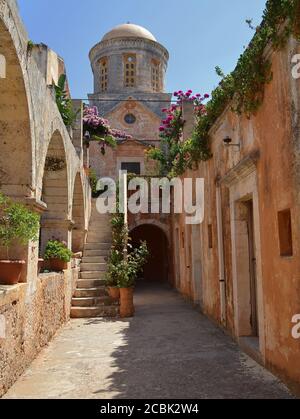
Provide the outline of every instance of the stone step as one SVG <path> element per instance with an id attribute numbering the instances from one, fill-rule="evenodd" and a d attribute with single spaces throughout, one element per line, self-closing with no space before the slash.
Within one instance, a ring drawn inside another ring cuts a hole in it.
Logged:
<path id="1" fill-rule="evenodd" d="M 109 306 L 113 305 L 113 303 L 112 299 L 108 296 L 101 296 L 99 297 L 89 297 L 73 298 L 72 301 L 72 307 L 94 307 Z"/>
<path id="2" fill-rule="evenodd" d="M 103 279 L 97 278 L 99 279 L 79 279 L 77 282 L 77 289 L 94 289 L 100 287 L 104 287 L 105 285 L 105 280 Z"/>
<path id="3" fill-rule="evenodd" d="M 107 289 L 103 286 L 99 287 L 91 288 L 78 288 L 76 289 L 74 294 L 74 298 L 79 298 L 98 297 L 102 297 L 107 295 L 106 290 Z"/>
<path id="4" fill-rule="evenodd" d="M 105 258 L 109 256 L 110 250 L 85 250 L 83 253 L 84 257 L 88 258 L 93 257 L 105 257 Z"/>
<path id="5" fill-rule="evenodd" d="M 90 279 L 99 280 L 104 279 L 105 273 L 105 271 L 84 271 L 80 272 L 80 279 Z"/>
<path id="6" fill-rule="evenodd" d="M 107 267 L 107 263 L 81 263 L 80 268 L 81 272 L 102 272 L 106 271 Z"/>
<path id="7" fill-rule="evenodd" d="M 82 263 L 84 264 L 93 263 L 106 263 L 108 258 L 108 256 L 84 256 L 82 259 Z"/>
<path id="8" fill-rule="evenodd" d="M 72 307 L 71 310 L 71 318 L 102 318 L 100 317 L 107 318 L 111 318 L 118 317 L 119 313 L 119 308 L 116 304 L 112 306 L 94 307 Z"/>
<path id="9" fill-rule="evenodd" d="M 103 242 L 100 241 L 96 242 L 89 242 L 85 244 L 85 250 L 95 250 L 99 251 L 106 250 L 110 250 L 111 246 L 111 243 L 109 242 Z"/>

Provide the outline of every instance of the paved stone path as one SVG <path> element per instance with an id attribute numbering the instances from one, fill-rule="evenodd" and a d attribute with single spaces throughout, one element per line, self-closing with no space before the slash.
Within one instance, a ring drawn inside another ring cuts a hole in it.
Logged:
<path id="1" fill-rule="evenodd" d="M 73 320 L 63 329 L 7 394 L 5 398 L 92 398 L 96 399 L 185 398 L 203 399 L 208 398 L 287 398 L 291 397 L 286 388 L 270 374 L 241 352 L 232 340 L 197 312 L 174 291 L 166 286 L 154 286 L 140 289 L 137 293 L 136 299 L 137 313 L 135 318 L 129 321 L 109 321 L 100 319 L 86 320 Z"/>

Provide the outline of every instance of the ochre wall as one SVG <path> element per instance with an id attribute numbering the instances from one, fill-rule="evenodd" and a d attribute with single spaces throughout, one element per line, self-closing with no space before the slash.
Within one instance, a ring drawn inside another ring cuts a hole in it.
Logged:
<path id="1" fill-rule="evenodd" d="M 289 384 L 300 391 L 300 340 L 292 339 L 292 317 L 300 311 L 300 189 L 299 143 L 300 115 L 300 81 L 291 77 L 291 57 L 300 51 L 299 45 L 292 39 L 285 49 L 271 53 L 273 76 L 272 82 L 266 86 L 263 104 L 257 113 L 249 118 L 235 114 L 229 109 L 223 113 L 211 131 L 211 142 L 213 157 L 209 162 L 200 164 L 199 169 L 185 174 L 186 177 L 203 177 L 205 181 L 205 219 L 200 229 L 199 240 L 201 244 L 203 309 L 211 318 L 221 322 L 219 277 L 219 268 L 216 202 L 216 185 L 221 183 L 223 234 L 225 265 L 226 293 L 226 328 L 236 337 L 234 313 L 233 278 L 230 203 L 230 188 L 221 180 L 247 156 L 255 155 L 258 198 L 260 247 L 261 265 L 257 268 L 261 270 L 262 308 L 260 315 L 264 321 L 263 340 L 264 353 L 262 357 L 266 365 L 279 375 Z M 191 261 L 186 261 L 190 239 L 189 235 L 185 234 L 186 227 L 183 216 L 173 217 L 172 237 L 174 243 L 176 228 L 180 228 L 180 236 L 185 235 L 185 249 L 181 246 L 181 264 L 180 287 L 182 293 L 194 299 L 194 293 L 190 271 L 187 267 Z M 293 257 L 281 257 L 279 248 L 278 211 L 292 209 Z M 230 136 L 234 143 L 241 143 L 241 150 L 236 147 L 225 147 L 223 141 L 226 136 Z M 213 236 L 213 249 L 208 249 L 208 224 L 212 224 Z M 239 188 L 239 178 L 237 180 L 234 188 Z M 175 268 L 178 263 L 174 260 Z"/>
<path id="2" fill-rule="evenodd" d="M 20 284 L 14 287 L 6 287 L 0 286 L 0 315 L 4 316 L 6 327 L 6 334 L 5 339 L 0 339 L 0 398 L 28 367 L 38 354 L 42 348 L 46 346 L 63 324 L 65 324 L 70 318 L 70 312 L 71 300 L 78 276 L 79 269 L 66 270 L 64 274 L 56 274 L 54 273 L 41 275 L 37 281 L 34 289 L 27 284 Z"/>

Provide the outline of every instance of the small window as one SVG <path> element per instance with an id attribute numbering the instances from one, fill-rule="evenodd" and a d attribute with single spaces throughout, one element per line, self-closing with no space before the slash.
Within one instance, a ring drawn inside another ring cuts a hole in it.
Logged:
<path id="1" fill-rule="evenodd" d="M 124 119 L 127 124 L 131 125 L 135 123 L 136 121 L 136 117 L 132 114 L 128 114 L 126 115 L 125 115 Z"/>
<path id="2" fill-rule="evenodd" d="M 125 171 L 125 169 L 128 173 L 137 175 L 141 175 L 141 163 L 137 162 L 123 162 L 121 165 L 121 170 Z"/>
<path id="3" fill-rule="evenodd" d="M 100 88 L 102 92 L 106 92 L 108 88 L 108 63 L 107 58 L 103 58 L 99 61 L 100 67 Z"/>
<path id="4" fill-rule="evenodd" d="M 153 60 L 152 63 L 152 71 L 151 69 L 152 75 L 152 88 L 154 92 L 159 92 L 160 90 L 160 62 L 155 60 Z"/>
<path id="5" fill-rule="evenodd" d="M 213 231 L 212 224 L 209 224 L 208 227 L 208 245 L 209 249 L 213 249 Z"/>
<path id="6" fill-rule="evenodd" d="M 136 55 L 132 54 L 129 55 L 125 55 L 124 58 L 125 65 L 124 80 L 125 87 L 135 87 L 136 83 Z"/>
<path id="7" fill-rule="evenodd" d="M 289 208 L 288 210 L 280 211 L 278 214 L 278 221 L 280 249 L 280 255 L 283 257 L 289 257 L 293 256 L 293 249 L 292 230 L 292 226 L 291 211 Z"/>

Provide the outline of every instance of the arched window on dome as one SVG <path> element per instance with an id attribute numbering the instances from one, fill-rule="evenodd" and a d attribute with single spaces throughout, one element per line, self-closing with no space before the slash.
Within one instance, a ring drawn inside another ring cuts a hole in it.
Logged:
<path id="1" fill-rule="evenodd" d="M 99 61 L 100 67 L 100 87 L 102 92 L 106 92 L 108 88 L 108 61 L 106 57 L 104 58 L 103 58 Z"/>
<path id="2" fill-rule="evenodd" d="M 136 85 L 136 55 L 134 54 L 129 54 L 124 56 L 124 83 L 125 87 L 135 87 Z"/>
<path id="3" fill-rule="evenodd" d="M 157 60 L 152 60 L 151 67 L 152 86 L 153 91 L 155 92 L 159 92 L 161 89 L 161 65 L 159 61 Z"/>

